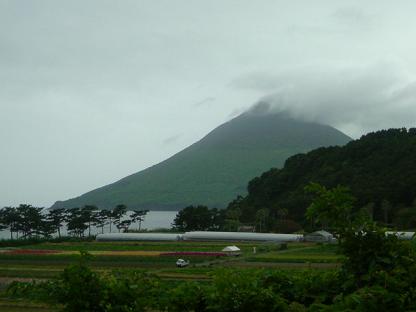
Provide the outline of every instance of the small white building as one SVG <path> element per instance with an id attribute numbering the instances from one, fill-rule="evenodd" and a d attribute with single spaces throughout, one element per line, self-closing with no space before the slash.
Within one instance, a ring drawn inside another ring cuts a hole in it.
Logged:
<path id="1" fill-rule="evenodd" d="M 241 249 L 234 245 L 232 246 L 228 246 L 223 249 L 222 252 L 226 253 L 229 256 L 237 256 L 241 255 Z"/>
<path id="2" fill-rule="evenodd" d="M 336 240 L 332 234 L 326 231 L 322 230 L 321 231 L 317 231 L 307 234 L 305 234 L 304 239 L 307 242 L 327 242 L 332 243 L 330 242 L 335 242 Z"/>

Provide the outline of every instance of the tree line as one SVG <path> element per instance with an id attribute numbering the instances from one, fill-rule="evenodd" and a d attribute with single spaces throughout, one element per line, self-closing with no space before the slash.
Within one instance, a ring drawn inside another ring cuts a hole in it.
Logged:
<path id="1" fill-rule="evenodd" d="M 195 206 L 191 205 L 186 207 L 178 212 L 174 220 L 172 225 L 175 230 L 183 232 L 188 231 L 238 231 L 241 226 L 245 226 L 239 220 L 241 213 L 237 210 L 228 210 L 208 207 L 203 205 L 199 205 Z"/>
<path id="2" fill-rule="evenodd" d="M 335 146 L 316 149 L 305 154 L 300 154 L 290 157 L 281 169 L 273 168 L 250 181 L 247 188 L 248 194 L 243 197 L 238 197 L 228 205 L 227 210 L 240 210 L 240 222 L 253 222 L 265 214 L 263 227 L 268 231 L 289 232 L 309 225 L 304 217 L 305 212 L 311 201 L 311 195 L 304 192 L 304 188 L 310 181 L 315 182 L 329 188 L 343 185 L 349 188 L 356 199 L 356 208 L 366 208 L 373 220 L 380 222 L 387 226 L 402 229 L 410 229 L 416 227 L 416 128 L 408 129 L 403 128 L 378 131 L 364 136 L 343 146 Z"/>
<path id="3" fill-rule="evenodd" d="M 199 230 L 213 230 L 236 231 L 244 225 L 255 227 L 256 232 L 270 232 L 291 233 L 303 229 L 308 231 L 313 229 L 313 224 L 304 217 L 306 210 L 312 199 L 310 194 L 304 192 L 304 188 L 311 181 L 329 188 L 343 185 L 349 188 L 356 199 L 355 210 L 365 209 L 373 220 L 381 223 L 385 226 L 403 230 L 416 228 L 416 128 L 408 129 L 403 128 L 378 131 L 366 135 L 343 146 L 335 146 L 316 149 L 305 154 L 298 154 L 289 158 L 282 169 L 273 168 L 250 181 L 247 186 L 248 194 L 244 196 L 239 196 L 229 203 L 225 210 L 209 209 L 204 206 L 189 206 L 179 212 L 174 221 L 174 228 L 182 231 Z"/>
<path id="4" fill-rule="evenodd" d="M 119 231 L 127 232 L 132 224 L 138 222 L 138 230 L 141 230 L 141 223 L 143 222 L 148 210 L 128 210 L 127 206 L 120 204 L 110 210 L 104 210 L 92 205 L 86 205 L 81 208 L 74 208 L 66 209 L 62 208 L 51 210 L 46 210 L 42 208 L 26 204 L 22 204 L 17 207 L 5 207 L 0 210 L 0 230 L 8 230 L 10 233 L 10 239 L 29 238 L 48 238 L 55 234 L 60 238 L 64 227 L 66 227 L 68 234 L 75 237 L 90 237 L 92 227 L 99 228 L 103 234 L 104 229 L 107 225 L 111 233 L 114 227 Z"/>
<path id="5" fill-rule="evenodd" d="M 246 219 L 242 223 L 242 211 L 238 205 L 242 198 L 241 196 L 238 199 L 230 204 L 227 209 L 210 208 L 204 205 L 188 206 L 178 212 L 172 224 L 173 229 L 181 232 L 190 231 L 242 231 L 265 232 L 269 230 L 267 226 L 269 215 L 269 210 L 265 208 L 257 210 L 257 211 L 251 219 Z M 278 216 L 278 221 L 280 225 L 280 232 L 294 232 L 300 229 L 300 225 L 297 224 L 290 220 L 286 217 L 288 213 L 286 209 L 280 209 Z"/>

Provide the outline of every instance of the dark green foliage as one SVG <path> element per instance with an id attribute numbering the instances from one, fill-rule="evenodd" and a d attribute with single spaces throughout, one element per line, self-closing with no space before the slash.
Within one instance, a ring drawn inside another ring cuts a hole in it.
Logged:
<path id="1" fill-rule="evenodd" d="M 271 287 L 266 287 L 263 282 L 262 276 L 257 272 L 250 272 L 248 275 L 238 271 L 225 270 L 215 275 L 211 292 L 208 297 L 208 304 L 207 311 L 241 312 L 286 311 L 287 307 L 286 301 L 277 293 L 273 291 Z"/>
<path id="2" fill-rule="evenodd" d="M 18 224 L 16 226 L 17 230 L 22 233 L 23 237 L 28 237 L 37 236 L 42 234 L 42 225 L 43 221 L 41 213 L 42 208 L 33 207 L 33 206 L 25 204 L 21 204 L 16 209 L 16 211 L 19 216 Z"/>
<path id="3" fill-rule="evenodd" d="M 112 221 L 114 225 L 115 223 L 120 232 L 121 227 L 117 226 L 120 225 L 122 217 L 127 213 L 127 206 L 123 204 L 118 204 L 111 212 L 110 217 L 111 215 Z"/>
<path id="4" fill-rule="evenodd" d="M 50 223 L 53 230 L 53 233 L 58 232 L 58 236 L 61 237 L 61 228 L 63 225 L 66 219 L 66 210 L 62 208 L 58 208 L 60 209 L 50 210 L 48 212 L 47 219 Z"/>
<path id="5" fill-rule="evenodd" d="M 350 138 L 331 127 L 294 120 L 284 114 L 268 115 L 245 113 L 215 129 L 200 141 L 192 145 L 168 159 L 154 166 L 129 176 L 114 183 L 89 192 L 79 197 L 65 201 L 55 203 L 54 208 L 63 207 L 67 208 L 78 207 L 88 204 L 94 204 L 103 208 L 110 209 L 119 203 L 124 203 L 133 209 L 176 210 L 191 205 L 203 204 L 212 207 L 225 208 L 228 202 L 237 196 L 246 194 L 246 185 L 251 178 L 272 167 L 281 167 L 288 157 L 300 152 L 305 152 L 321 146 L 341 145 L 347 143 Z"/>
<path id="6" fill-rule="evenodd" d="M 96 206 L 90 205 L 86 205 L 80 210 L 80 214 L 81 218 L 87 227 L 88 229 L 88 235 L 90 238 L 91 234 L 91 227 L 96 221 L 96 215 L 98 211 L 98 209 Z"/>
<path id="7" fill-rule="evenodd" d="M 416 273 L 416 255 L 414 247 L 409 241 L 400 240 L 396 235 L 386 233 L 385 229 L 381 228 L 368 218 L 363 218 L 360 213 L 353 213 L 354 209 L 353 204 L 355 200 L 347 190 L 339 186 L 333 189 L 328 190 L 319 185 L 315 184 L 309 188 L 315 191 L 315 198 L 308 209 L 307 214 L 320 220 L 325 220 L 334 225 L 334 229 L 338 232 L 340 249 L 345 258 L 340 275 L 342 282 L 343 292 L 336 301 L 335 310 L 372 311 L 389 311 L 393 310 L 404 311 L 415 305 Z M 328 213 L 331 210 L 338 213 Z"/>
<path id="8" fill-rule="evenodd" d="M 140 311 L 157 308 L 161 290 L 165 290 L 156 277 L 140 272 L 131 272 L 126 276 L 120 276 L 117 274 L 105 275 L 101 275 L 91 270 L 86 264 L 86 262 L 90 256 L 84 253 L 79 264 L 68 266 L 60 276 L 58 280 L 38 284 L 34 283 L 13 283 L 8 289 L 9 296 L 14 297 L 24 297 L 28 299 L 43 301 L 64 305 L 64 311 L 73 312 L 117 312 Z"/>
<path id="9" fill-rule="evenodd" d="M 391 129 L 368 134 L 357 140 L 353 141 L 342 147 L 335 147 L 319 148 L 308 153 L 295 155 L 287 160 L 283 169 L 272 169 L 255 178 L 249 182 L 248 187 L 249 194 L 239 203 L 242 213 L 242 222 L 248 222 L 255 219 L 256 211 L 266 208 L 270 211 L 271 218 L 267 224 L 268 229 L 275 229 L 276 220 L 279 220 L 279 212 L 282 208 L 286 208 L 288 212 L 287 218 L 303 223 L 306 209 L 311 204 L 311 195 L 304 192 L 304 187 L 312 181 L 320 184 L 328 188 L 332 188 L 341 185 L 349 188 L 352 194 L 357 200 L 355 207 L 359 209 L 365 206 L 372 219 L 405 228 L 416 225 L 416 209 L 411 208 L 416 197 L 416 131 L 412 129 Z"/>
<path id="10" fill-rule="evenodd" d="M 334 297 L 340 293 L 341 291 L 342 280 L 340 279 L 338 271 L 319 272 L 309 271 L 306 270 L 296 274 L 280 271 L 268 272 L 263 277 L 263 283 L 264 287 L 270 287 L 274 292 L 279 294 L 289 302 L 297 302 L 307 306 L 317 303 L 331 303 Z"/>
<path id="11" fill-rule="evenodd" d="M 325 187 L 315 183 L 311 183 L 305 187 L 306 191 L 316 196 L 306 212 L 306 218 L 313 223 L 321 226 L 322 227 L 335 229 L 339 233 L 345 231 L 346 226 L 348 228 L 352 227 L 353 217 L 353 210 L 355 199 L 349 192 L 349 191 L 346 187 L 338 186 L 328 191 Z"/>
<path id="12" fill-rule="evenodd" d="M 56 293 L 56 287 L 57 283 L 54 281 L 49 281 L 39 282 L 33 281 L 24 283 L 20 282 L 14 281 L 7 287 L 6 293 L 8 297 L 13 298 L 23 298 L 27 300 L 50 303 L 55 304 L 57 298 Z"/>
<path id="13" fill-rule="evenodd" d="M 133 272 L 127 276 L 119 277 L 116 275 L 108 276 L 101 281 L 105 284 L 106 290 L 106 294 L 103 301 L 104 308 L 102 311 L 120 312 L 137 311 L 147 311 L 158 307 L 158 302 L 161 298 L 161 293 L 166 291 L 157 277 L 140 272 Z"/>
<path id="14" fill-rule="evenodd" d="M 387 276 L 387 284 L 382 280 L 357 287 L 350 287 L 349 282 L 344 280 L 344 273 L 337 270 L 329 271 L 286 271 L 272 270 L 268 271 L 258 270 L 221 270 L 214 273 L 212 282 L 178 282 L 172 283 L 164 282 L 154 276 L 139 272 L 103 274 L 94 273 L 82 263 L 68 269 L 58 280 L 42 283 L 15 283 L 10 286 L 8 292 L 9 296 L 64 304 L 66 311 L 170 311 L 174 312 L 185 311 L 205 312 L 230 311 L 293 311 L 411 311 L 416 303 L 416 296 L 414 276 Z M 396 269 L 405 270 L 409 267 L 400 266 Z M 80 293 L 79 287 L 81 283 L 84 293 Z"/>
<path id="15" fill-rule="evenodd" d="M 110 217 L 111 211 L 107 210 L 101 210 L 97 212 L 96 213 L 94 217 L 93 225 L 97 227 L 97 228 L 101 228 L 101 232 L 103 235 L 104 231 L 104 227 L 110 223 Z"/>
<path id="16" fill-rule="evenodd" d="M 85 231 L 88 227 L 86 216 L 88 215 L 85 212 L 78 208 L 72 208 L 74 209 L 70 209 L 67 218 L 67 229 L 70 234 L 74 236 L 81 237 L 83 237 Z"/>
<path id="17" fill-rule="evenodd" d="M 133 212 L 130 216 L 132 223 L 139 222 L 138 232 L 139 231 L 141 230 L 141 223 L 143 222 L 146 215 L 149 211 L 150 210 L 133 210 Z"/>
<path id="18" fill-rule="evenodd" d="M 199 205 L 200 206 L 189 206 L 179 211 L 176 216 L 172 225 L 174 229 L 179 231 L 210 230 L 218 230 L 223 228 L 225 220 L 225 210 L 219 210 L 215 208 L 209 209 L 208 207 Z"/>
<path id="19" fill-rule="evenodd" d="M 402 281 L 412 281 L 411 285 L 416 287 L 416 257 L 415 250 L 408 241 L 399 240 L 397 236 L 393 235 L 386 235 L 384 231 L 373 225 L 367 225 L 363 231 L 345 233 L 341 247 L 341 251 L 346 256 L 343 267 L 345 275 L 345 279 L 352 283 L 351 287 L 360 287 L 364 285 L 382 285 L 386 288 L 392 288 L 397 291 L 403 288 Z M 410 286 L 407 282 L 406 287 Z"/>
<path id="20" fill-rule="evenodd" d="M 167 304 L 170 312 L 200 312 L 207 311 L 207 300 L 206 296 L 207 292 L 207 285 L 202 284 L 194 282 L 188 283 L 189 282 L 180 284 L 175 288 L 171 289 L 168 293 L 167 300 L 168 300 Z"/>
<path id="21" fill-rule="evenodd" d="M 55 227 L 52 220 L 45 217 L 42 213 L 42 208 L 34 207 L 28 204 L 22 204 L 17 207 L 5 207 L 0 210 L 0 231 L 6 229 L 10 230 L 10 239 L 12 240 L 17 238 L 30 239 L 44 237 L 50 237 L 55 231 Z"/>
<path id="22" fill-rule="evenodd" d="M 391 292 L 387 289 L 381 286 L 375 285 L 377 286 L 365 287 L 361 288 L 354 292 L 345 296 L 340 296 L 335 299 L 335 304 L 331 306 L 321 306 L 315 311 L 346 311 L 369 312 L 379 312 L 402 311 L 414 311 L 411 305 L 406 304 L 403 295 L 396 291 L 395 292 Z"/>
<path id="23" fill-rule="evenodd" d="M 64 270 L 60 280 L 60 284 L 58 284 L 54 294 L 58 303 L 62 303 L 66 306 L 64 310 L 69 312 L 86 311 L 90 311 L 94 312 L 105 311 L 102 306 L 103 304 L 103 298 L 106 292 L 104 284 L 98 274 L 92 271 L 86 266 L 82 264 L 77 265 L 73 265 Z"/>
<path id="24" fill-rule="evenodd" d="M 17 209 L 13 207 L 4 207 L 4 208 L 0 210 L 0 230 L 9 229 L 10 233 L 10 239 L 12 240 L 16 237 L 13 237 L 14 232 L 18 232 L 18 228 L 17 227 L 20 220 L 20 217 L 18 213 L 17 214 Z"/>
<path id="25" fill-rule="evenodd" d="M 406 229 L 415 229 L 416 227 L 416 198 L 411 205 L 400 205 L 396 208 L 394 222 L 398 227 Z M 391 216 L 392 209 L 392 206 L 387 206 L 387 211 L 389 211 Z"/>
<path id="26" fill-rule="evenodd" d="M 61 230 L 65 223 L 69 234 L 80 239 L 85 237 L 85 232 L 88 228 L 88 237 L 91 238 L 91 226 L 98 226 L 104 234 L 104 225 L 110 225 L 110 231 L 113 223 L 119 230 L 127 231 L 132 223 L 138 221 L 142 222 L 148 211 L 134 211 L 126 218 L 124 218 L 128 211 L 125 205 L 118 205 L 112 210 L 100 210 L 97 206 L 87 205 L 82 208 L 61 209 L 42 211 L 44 208 L 37 208 L 30 205 L 22 204 L 18 207 L 5 207 L 0 210 L 0 230 L 10 229 L 10 240 L 19 239 L 31 240 L 52 239 L 53 234 L 58 233 L 58 238 L 61 238 Z"/>

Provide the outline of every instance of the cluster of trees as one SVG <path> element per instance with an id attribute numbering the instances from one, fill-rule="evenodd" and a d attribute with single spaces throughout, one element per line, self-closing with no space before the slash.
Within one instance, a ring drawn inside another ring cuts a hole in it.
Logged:
<path id="1" fill-rule="evenodd" d="M 266 232 L 269 230 L 267 226 L 269 221 L 270 213 L 269 209 L 264 208 L 256 211 L 252 219 L 245 219 L 246 222 L 242 222 L 242 212 L 239 206 L 244 197 L 239 196 L 236 200 L 229 204 L 228 209 L 207 208 L 209 207 L 201 205 L 195 206 L 189 206 L 179 211 L 176 216 L 172 225 L 174 230 L 181 231 L 238 231 L 242 229 L 259 232 Z M 280 209 L 278 215 L 279 231 L 285 233 L 285 232 L 290 233 L 301 229 L 300 225 L 286 218 L 288 213 L 286 209 Z"/>
<path id="2" fill-rule="evenodd" d="M 203 205 L 193 206 L 191 205 L 179 211 L 174 220 L 172 225 L 174 230 L 181 231 L 236 231 L 246 226 L 253 227 L 257 224 L 257 231 L 261 232 L 264 227 L 266 215 L 266 211 L 258 210 L 256 222 L 248 224 L 244 224 L 240 222 L 241 212 L 237 206 L 235 209 L 225 209 L 209 208 Z"/>
<path id="3" fill-rule="evenodd" d="M 253 219 L 246 219 L 242 223 L 242 211 L 239 206 L 241 201 L 243 201 L 243 197 L 240 196 L 228 205 L 227 209 L 208 208 L 207 206 L 199 205 L 195 206 L 191 205 L 179 211 L 173 221 L 172 226 L 174 230 L 183 232 L 188 231 L 238 231 L 243 228 L 253 230 L 257 232 L 266 232 L 270 230 L 267 226 L 270 221 L 270 213 L 269 209 L 264 208 L 256 211 Z M 291 233 L 301 229 L 300 225 L 287 218 L 288 210 L 283 208 L 278 210 L 277 217 L 278 230 L 283 233 Z"/>
<path id="4" fill-rule="evenodd" d="M 80 237 L 84 237 L 87 230 L 90 237 L 92 227 L 100 228 L 102 233 L 104 233 L 104 228 L 108 226 L 111 233 L 113 224 L 120 233 L 120 230 L 127 231 L 132 224 L 138 222 L 140 231 L 141 223 L 148 211 L 146 210 L 139 210 L 129 211 L 125 205 L 117 205 L 113 210 L 101 210 L 95 206 L 87 205 L 81 208 L 46 210 L 26 204 L 22 204 L 17 207 L 5 207 L 0 210 L 0 230 L 10 230 L 10 239 L 19 238 L 30 238 L 49 237 L 57 233 L 60 238 L 63 226 L 66 226 L 68 233 L 73 236 Z"/>
<path id="5" fill-rule="evenodd" d="M 94 311 L 99 312 L 122 311 L 193 311 L 208 312 L 219 311 L 232 312 L 281 311 L 285 312 L 324 311 L 413 311 L 416 304 L 416 259 L 415 248 L 410 241 L 399 240 L 395 235 L 388 236 L 383 229 L 377 226 L 366 209 L 356 209 L 356 200 L 345 186 L 328 189 L 318 184 L 309 184 L 306 191 L 312 198 L 312 204 L 308 207 L 306 216 L 309 221 L 319 226 L 327 225 L 338 233 L 340 252 L 345 256 L 341 268 L 330 270 L 307 270 L 298 272 L 275 270 L 221 270 L 214 273 L 212 282 L 177 282 L 173 283 L 164 282 L 157 277 L 140 272 L 123 275 L 119 273 L 102 275 L 91 270 L 83 261 L 66 269 L 59 279 L 39 284 L 22 284 L 16 283 L 9 287 L 9 295 L 42 300 L 63 305 L 65 311 Z"/>
<path id="6" fill-rule="evenodd" d="M 206 206 L 201 205 L 195 206 L 191 205 L 179 211 L 176 216 L 174 220 L 172 225 L 174 229 L 182 232 L 187 231 L 202 230 L 200 231 L 211 230 L 222 230 L 223 228 L 225 217 L 225 210 L 214 208 L 211 209 Z"/>
<path id="7" fill-rule="evenodd" d="M 240 221 L 244 223 L 257 221 L 262 218 L 256 214 L 261 210 L 260 216 L 266 215 L 263 227 L 269 231 L 292 231 L 305 226 L 304 214 L 311 201 L 311 195 L 304 192 L 304 187 L 311 181 L 321 184 L 329 188 L 343 185 L 349 188 L 356 199 L 356 209 L 364 207 L 370 214 L 372 219 L 387 225 L 403 229 L 416 228 L 416 129 L 389 129 L 368 134 L 341 147 L 337 146 L 316 149 L 308 153 L 295 155 L 289 158 L 282 169 L 274 168 L 251 180 L 248 185 L 248 195 L 244 197 L 239 197 L 229 204 L 227 210 L 239 209 L 241 214 Z"/>

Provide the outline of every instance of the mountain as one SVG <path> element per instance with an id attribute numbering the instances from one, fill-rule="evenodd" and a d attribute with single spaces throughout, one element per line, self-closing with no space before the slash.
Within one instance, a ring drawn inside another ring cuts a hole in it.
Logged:
<path id="1" fill-rule="evenodd" d="M 261 114 L 253 112 L 246 112 L 216 128 L 199 141 L 164 161 L 151 167 L 126 177 L 112 184 L 96 189 L 78 197 L 64 201 L 58 201 L 51 208 L 65 207 L 69 208 L 82 206 L 88 204 L 96 205 L 101 208 L 111 208 L 120 203 L 126 204 L 130 208 L 140 208 L 154 210 L 178 210 L 192 204 L 201 204 L 221 208 L 226 206 L 228 202 L 237 196 L 246 194 L 246 185 L 251 178 L 272 167 L 281 167 L 288 157 L 300 152 L 305 152 L 320 146 L 342 145 L 350 141 L 349 137 L 337 130 L 329 126 L 296 120 L 284 113 L 274 114 Z"/>
<path id="2" fill-rule="evenodd" d="M 311 182 L 319 183 L 329 188 L 341 185 L 348 187 L 356 198 L 356 208 L 367 207 L 375 220 L 394 225 L 400 228 L 414 228 L 416 224 L 416 129 L 389 129 L 368 134 L 343 146 L 320 148 L 304 154 L 295 155 L 289 158 L 282 169 L 271 169 L 260 176 L 250 181 L 248 185 L 248 195 L 237 203 L 242 212 L 242 221 L 253 220 L 259 209 L 267 208 L 270 213 L 270 220 L 277 220 L 279 216 L 279 210 L 283 208 L 287 210 L 285 218 L 304 223 L 304 214 L 311 201 L 310 196 L 304 192 L 304 187 Z M 269 224 L 270 229 L 274 228 L 274 224 Z"/>

